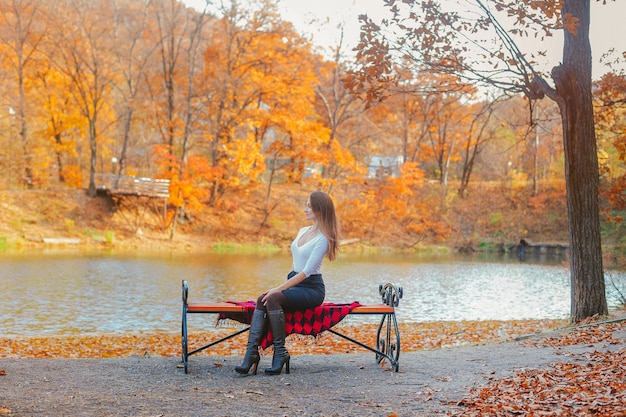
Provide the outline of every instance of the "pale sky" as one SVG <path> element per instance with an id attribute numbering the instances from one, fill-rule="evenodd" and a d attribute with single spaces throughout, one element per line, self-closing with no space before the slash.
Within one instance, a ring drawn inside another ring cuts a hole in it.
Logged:
<path id="1" fill-rule="evenodd" d="M 358 43 L 359 35 L 358 15 L 366 13 L 376 21 L 385 15 L 386 10 L 383 0 L 279 0 L 284 19 L 292 22 L 301 34 L 312 36 L 314 43 L 324 47 L 334 46 L 338 44 L 340 33 L 339 24 L 344 26 L 344 51 L 349 51 Z M 612 46 L 620 52 L 626 51 L 626 0 L 609 1 L 604 5 L 596 0 L 592 0 L 591 35 L 592 50 L 594 60 L 593 69 L 595 79 L 607 71 L 599 63 L 600 56 Z M 548 57 L 539 62 L 539 69 L 548 71 L 560 62 L 562 55 L 562 37 L 558 35 L 550 42 L 540 42 L 526 39 L 521 45 L 522 51 L 527 53 L 543 50 L 548 51 Z M 199 4 L 204 4 L 204 0 L 184 0 L 188 5 Z"/>
<path id="2" fill-rule="evenodd" d="M 339 26 L 344 26 L 343 32 L 345 49 L 349 50 L 357 45 L 360 31 L 358 18 L 359 14 L 366 14 L 377 20 L 386 14 L 383 0 L 317 0 L 313 1 L 301 0 L 280 0 L 282 7 L 284 19 L 292 22 L 298 30 L 304 34 L 313 36 L 314 42 L 326 47 L 338 45 L 341 33 Z"/>

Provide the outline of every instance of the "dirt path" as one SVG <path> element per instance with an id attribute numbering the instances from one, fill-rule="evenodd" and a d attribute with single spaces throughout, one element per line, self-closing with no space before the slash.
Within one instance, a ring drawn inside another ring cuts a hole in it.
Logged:
<path id="1" fill-rule="evenodd" d="M 240 357 L 218 357 L 202 356 L 190 358 L 189 375 L 184 373 L 175 357 L 134 357 L 111 359 L 0 359 L 0 413 L 14 416 L 268 416 L 437 416 L 460 409 L 455 405 L 474 387 L 486 385 L 490 380 L 511 376 L 524 369 L 544 368 L 555 362 L 582 361 L 581 352 L 597 350 L 601 351 L 623 349 L 626 344 L 626 334 L 619 334 L 621 344 L 605 343 L 575 345 L 559 348 L 536 346 L 521 342 L 513 342 L 449 349 L 403 353 L 400 357 L 400 370 L 397 374 L 377 365 L 372 354 L 322 355 L 294 355 L 291 362 L 291 375 L 267 376 L 261 370 L 270 363 L 271 357 L 262 357 L 259 375 L 240 376 L 231 369 L 240 361 Z"/>

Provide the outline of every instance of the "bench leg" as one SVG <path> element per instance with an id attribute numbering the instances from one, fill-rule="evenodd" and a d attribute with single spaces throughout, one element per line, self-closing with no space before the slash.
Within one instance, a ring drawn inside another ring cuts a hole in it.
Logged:
<path id="1" fill-rule="evenodd" d="M 378 363 L 382 362 L 384 359 L 388 359 L 393 368 L 397 372 L 399 368 L 400 340 L 400 334 L 396 318 L 394 313 L 390 314 L 385 314 L 381 319 L 377 333 L 377 348 L 382 354 L 377 354 L 376 359 Z M 382 335 L 384 327 L 385 333 L 384 338 Z"/>
<path id="2" fill-rule="evenodd" d="M 400 338 L 400 334 L 395 315 L 395 313 L 391 314 L 384 314 L 378 327 L 377 336 L 376 348 L 367 345 L 333 329 L 328 329 L 328 331 L 355 344 L 375 353 L 377 363 L 380 363 L 384 360 L 388 360 L 392 368 L 395 372 L 399 371 Z M 382 329 L 386 326 L 386 338 L 381 338 Z M 395 335 L 395 344 L 391 341 Z"/>
<path id="3" fill-rule="evenodd" d="M 250 326 L 246 328 L 242 329 L 220 339 L 212 342 L 206 345 L 196 349 L 190 352 L 188 352 L 187 356 L 191 356 L 192 355 L 200 352 L 206 349 L 223 342 L 234 337 L 246 332 L 250 330 Z"/>
<path id="4" fill-rule="evenodd" d="M 231 334 L 214 341 L 206 345 L 200 347 L 189 352 L 189 347 L 187 325 L 187 314 L 183 313 L 182 336 L 182 362 L 186 375 L 188 372 L 188 364 L 189 356 L 196 354 L 213 346 L 246 332 L 250 330 L 250 327 L 245 328 L 237 331 Z"/>
<path id="5" fill-rule="evenodd" d="M 187 311 L 186 306 L 183 306 L 182 320 L 181 339 L 181 351 L 182 355 L 181 356 L 182 362 L 184 369 L 185 374 L 189 373 L 188 372 L 188 341 L 187 318 Z"/>

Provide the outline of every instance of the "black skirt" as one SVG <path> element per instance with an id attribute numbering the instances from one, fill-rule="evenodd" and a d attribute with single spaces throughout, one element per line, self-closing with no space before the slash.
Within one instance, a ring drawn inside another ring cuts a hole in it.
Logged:
<path id="1" fill-rule="evenodd" d="M 289 310 L 301 310 L 313 308 L 322 304 L 325 296 L 325 286 L 321 274 L 312 274 L 296 286 L 287 289 L 282 291 L 289 303 Z M 298 273 L 293 271 L 288 274 L 288 279 L 290 279 Z"/>

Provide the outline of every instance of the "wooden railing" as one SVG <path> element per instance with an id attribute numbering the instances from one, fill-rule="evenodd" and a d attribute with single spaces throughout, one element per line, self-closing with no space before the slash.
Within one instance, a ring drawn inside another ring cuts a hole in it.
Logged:
<path id="1" fill-rule="evenodd" d="M 143 196 L 157 198 L 169 198 L 170 179 L 158 179 L 110 174 L 96 174 L 95 179 L 97 189 L 105 191 L 113 195 L 126 195 Z"/>

